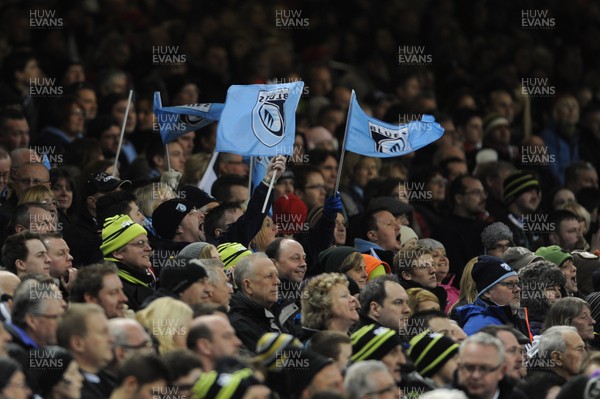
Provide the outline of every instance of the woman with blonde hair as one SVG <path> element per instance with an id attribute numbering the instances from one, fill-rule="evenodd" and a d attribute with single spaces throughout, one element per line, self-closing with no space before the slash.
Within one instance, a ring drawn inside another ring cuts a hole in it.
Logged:
<path id="1" fill-rule="evenodd" d="M 134 194 L 136 195 L 137 201 L 136 201 L 139 208 L 146 218 L 151 218 L 153 212 L 161 203 L 170 199 L 176 198 L 176 194 L 170 186 L 164 183 L 152 183 L 141 187 L 136 190 Z"/>
<path id="2" fill-rule="evenodd" d="M 358 302 L 354 296 L 352 296 L 348 288 L 348 279 L 343 275 L 339 273 L 325 273 L 317 276 L 310 280 L 305 288 L 301 299 L 302 315 L 302 322 L 305 339 L 310 338 L 315 332 L 325 330 L 339 331 L 343 333 L 347 334 L 352 326 L 358 321 L 359 317 L 357 310 L 359 306 Z"/>
<path id="3" fill-rule="evenodd" d="M 456 319 L 455 314 L 455 309 L 461 306 L 472 303 L 476 300 L 477 296 L 477 290 L 475 282 L 471 274 L 473 268 L 479 257 L 474 257 L 466 264 L 461 277 L 460 284 L 460 293 L 459 298 L 455 305 L 452 308 L 450 312 L 451 318 Z"/>
<path id="4" fill-rule="evenodd" d="M 24 192 L 22 196 L 19 200 L 18 205 L 29 202 L 45 204 L 49 211 L 52 213 L 53 217 L 57 217 L 58 211 L 58 204 L 55 193 L 51 189 L 44 185 L 37 185 L 29 188 Z"/>
<path id="5" fill-rule="evenodd" d="M 428 310 L 440 310 L 440 306 L 439 299 L 431 292 L 421 288 L 411 288 L 406 291 L 408 295 L 408 299 L 407 303 L 411 310 L 411 314 Z"/>
<path id="6" fill-rule="evenodd" d="M 250 242 L 250 248 L 255 252 L 265 252 L 270 243 L 274 241 L 277 236 L 278 230 L 277 224 L 273 220 L 270 216 L 266 216 L 263 221 L 262 227 L 256 235 Z"/>
<path id="7" fill-rule="evenodd" d="M 136 320 L 159 342 L 159 353 L 164 354 L 176 349 L 185 349 L 189 326 L 193 318 L 193 311 L 191 307 L 182 301 L 169 297 L 163 297 L 155 300 L 148 305 L 145 309 L 141 310 L 136 313 Z"/>

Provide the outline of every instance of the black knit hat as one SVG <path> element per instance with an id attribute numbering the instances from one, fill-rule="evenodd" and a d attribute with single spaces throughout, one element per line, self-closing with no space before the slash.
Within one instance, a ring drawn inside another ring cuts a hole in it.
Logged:
<path id="1" fill-rule="evenodd" d="M 507 207 L 509 205 L 513 202 L 522 194 L 533 189 L 540 191 L 541 187 L 539 181 L 531 174 L 524 171 L 516 171 L 505 179 L 503 184 L 504 194 L 504 202 Z"/>
<path id="2" fill-rule="evenodd" d="M 332 247 L 325 250 L 319 253 L 318 260 L 322 270 L 324 269 L 326 273 L 340 272 L 340 266 L 347 257 L 351 254 L 357 252 L 356 248 L 344 246 L 338 247 Z"/>
<path id="3" fill-rule="evenodd" d="M 275 371 L 268 370 L 266 384 L 283 397 L 299 397 L 303 390 L 308 387 L 315 376 L 325 367 L 333 363 L 333 360 L 310 350 L 302 349 L 291 349 L 282 351 L 277 356 L 281 359 L 276 365 Z"/>
<path id="4" fill-rule="evenodd" d="M 478 293 L 478 297 L 482 295 L 498 283 L 512 276 L 517 276 L 517 274 L 503 259 L 493 256 L 483 255 L 478 257 L 477 261 L 474 265 L 471 274 L 475 282 Z"/>
<path id="5" fill-rule="evenodd" d="M 194 209 L 194 204 L 187 200 L 175 198 L 165 201 L 156 208 L 152 214 L 152 225 L 161 238 L 171 240 L 174 238 L 177 228 L 184 217 Z"/>
<path id="6" fill-rule="evenodd" d="M 199 280 L 208 277 L 207 273 L 198 259 L 178 259 L 177 264 L 162 269 L 160 275 L 160 287 L 174 294 L 178 295 L 184 291 L 193 284 Z"/>
<path id="7" fill-rule="evenodd" d="M 452 339 L 442 334 L 434 334 L 428 329 L 410 340 L 408 354 L 412 361 L 418 373 L 425 377 L 431 377 L 446 364 L 445 363 L 458 353 L 459 345 Z"/>
<path id="8" fill-rule="evenodd" d="M 362 327 L 351 335 L 352 348 L 352 354 L 351 361 L 356 362 L 367 360 L 380 360 L 398 346 L 403 344 L 401 337 L 396 331 L 378 324 L 372 324 Z"/>

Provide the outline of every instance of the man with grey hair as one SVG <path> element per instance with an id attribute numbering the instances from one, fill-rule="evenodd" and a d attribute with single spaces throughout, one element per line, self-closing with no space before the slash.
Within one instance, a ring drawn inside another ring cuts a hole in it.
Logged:
<path id="1" fill-rule="evenodd" d="M 58 287 L 52 277 L 43 275 L 23 276 L 23 281 L 15 290 L 13 298 L 12 315 L 12 322 L 5 324 L 6 330 L 11 334 L 13 343 L 21 349 L 27 351 L 49 345 L 57 345 L 57 328 L 58 320 L 65 312 L 66 304 Z"/>
<path id="2" fill-rule="evenodd" d="M 485 333 L 476 333 L 462 342 L 459 349 L 459 361 L 457 379 L 458 388 L 464 391 L 470 398 L 485 399 L 502 398 L 509 397 L 513 387 L 504 379 L 506 372 L 505 356 L 504 347 L 501 341 L 497 338 Z"/>
<path id="3" fill-rule="evenodd" d="M 113 359 L 107 369 L 116 373 L 124 359 L 131 354 L 141 352 L 155 353 L 155 349 L 151 338 L 142 325 L 134 319 L 120 318 L 112 318 L 108 322 L 109 333 L 113 341 Z"/>
<path id="4" fill-rule="evenodd" d="M 553 326 L 544 331 L 541 337 L 538 350 L 528 363 L 528 369 L 534 371 L 533 374 L 551 372 L 561 377 L 562 385 L 570 378 L 579 374 L 579 370 L 586 353 L 586 347 L 584 342 L 578 333 L 576 328 L 571 326 Z"/>
<path id="5" fill-rule="evenodd" d="M 233 294 L 233 287 L 228 282 L 227 277 L 224 271 L 224 265 L 222 261 L 218 259 L 200 259 L 199 261 L 207 272 L 208 276 L 208 282 L 213 288 L 209 297 L 209 301 L 213 303 L 225 306 L 225 308 L 229 309 L 229 303 Z"/>
<path id="6" fill-rule="evenodd" d="M 399 389 L 384 363 L 380 361 L 370 360 L 357 362 L 348 368 L 344 380 L 344 385 L 348 399 L 366 399 L 374 397 L 386 399 L 394 399 L 399 397 Z"/>
<path id="7" fill-rule="evenodd" d="M 396 276 L 380 276 L 368 282 L 360 294 L 360 301 L 361 307 L 359 313 L 360 319 L 355 329 L 355 331 L 366 325 L 375 323 L 397 331 L 403 331 L 407 325 L 411 312 L 408 302 L 408 295 L 405 290 L 400 284 Z"/>
<path id="8" fill-rule="evenodd" d="M 240 339 L 247 349 L 254 351 L 259 338 L 267 332 L 287 332 L 278 325 L 274 316 L 270 309 L 278 298 L 278 289 L 280 282 L 277 269 L 271 259 L 264 253 L 255 253 L 245 257 L 237 263 L 234 275 L 235 283 L 239 290 L 231 298 L 229 315 L 231 323 Z"/>

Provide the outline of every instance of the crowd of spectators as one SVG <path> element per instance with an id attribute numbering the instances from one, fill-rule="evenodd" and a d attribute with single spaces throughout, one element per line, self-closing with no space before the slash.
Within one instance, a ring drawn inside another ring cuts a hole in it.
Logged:
<path id="1" fill-rule="evenodd" d="M 595 397 L 600 382 L 600 194 L 597 171 L 600 164 L 600 9 L 595 2 L 366 1 L 234 2 L 88 0 L 84 1 L 2 1 L 0 16 L 0 397 L 5 398 L 351 399 L 380 398 L 476 399 Z M 209 168 L 217 140 L 217 122 L 164 145 L 153 110 L 153 92 L 160 91 L 163 106 L 225 102 L 229 85 L 286 83 L 300 79 L 306 84 L 297 110 L 294 155 L 268 158 L 262 182 L 251 186 L 249 158 L 221 152 Z M 446 131 L 440 139 L 415 152 L 397 158 L 372 158 L 346 152 L 340 168 L 346 118 L 352 89 L 363 109 L 377 119 L 403 125 L 431 113 Z M 214 172 L 216 180 L 207 186 L 202 178 Z"/>

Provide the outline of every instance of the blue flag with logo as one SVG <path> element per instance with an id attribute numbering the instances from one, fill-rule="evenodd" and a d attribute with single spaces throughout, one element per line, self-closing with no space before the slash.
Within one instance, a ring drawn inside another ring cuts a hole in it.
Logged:
<path id="1" fill-rule="evenodd" d="M 228 90 L 225 106 L 218 125 L 216 151 L 252 156 L 292 155 L 295 135 L 295 114 L 304 86 L 302 81 L 289 83 L 266 85 L 233 85 Z"/>
<path id="2" fill-rule="evenodd" d="M 366 114 L 360 107 L 353 91 L 349 110 L 346 135 L 346 150 L 366 156 L 383 158 L 401 156 L 415 151 L 439 139 L 443 135 L 444 130 L 431 115 L 423 115 L 421 121 L 414 121 L 407 124 L 395 125 L 381 121 Z"/>
<path id="3" fill-rule="evenodd" d="M 183 105 L 178 106 L 162 107 L 161 97 L 159 92 L 154 92 L 154 110 L 163 143 L 166 144 L 174 141 L 179 137 L 189 132 L 197 130 L 219 119 L 225 105 L 221 103 L 203 103 Z"/>

